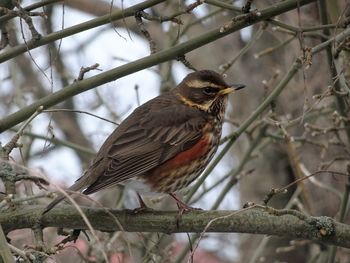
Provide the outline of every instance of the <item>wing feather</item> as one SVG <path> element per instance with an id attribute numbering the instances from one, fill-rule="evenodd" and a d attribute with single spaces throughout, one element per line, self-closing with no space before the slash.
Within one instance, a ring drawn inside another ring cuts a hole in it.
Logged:
<path id="1" fill-rule="evenodd" d="M 96 158 L 95 162 L 81 180 L 85 177 L 88 182 L 84 193 L 89 194 L 112 185 L 120 183 L 128 179 L 142 175 L 159 165 L 170 159 L 180 152 L 187 149 L 201 138 L 203 128 L 206 122 L 205 115 L 199 110 L 180 104 L 175 104 L 170 100 L 162 100 L 163 105 L 159 105 L 157 98 L 141 106 L 132 113 L 110 136 L 103 145 Z M 94 178 L 93 183 L 90 177 Z"/>

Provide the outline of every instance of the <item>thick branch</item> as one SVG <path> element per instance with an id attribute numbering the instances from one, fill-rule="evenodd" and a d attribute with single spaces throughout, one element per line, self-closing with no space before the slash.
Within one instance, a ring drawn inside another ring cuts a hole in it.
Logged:
<path id="1" fill-rule="evenodd" d="M 219 232 L 248 233 L 274 235 L 287 237 L 292 239 L 295 238 L 307 239 L 319 242 L 350 248 L 350 226 L 333 221 L 333 219 L 326 217 L 310 217 L 297 213 L 286 213 L 285 210 L 275 210 L 270 213 L 260 209 L 247 209 L 239 211 L 194 211 L 183 215 L 177 226 L 177 211 L 156 211 L 135 213 L 129 210 L 108 210 L 84 207 L 83 211 L 89 219 L 93 227 L 97 230 L 110 232 L 113 231 L 120 231 L 116 219 L 118 220 L 124 231 L 133 232 L 159 232 L 166 233 L 195 232 L 199 233 L 204 232 Z M 13 211 L 1 212 L 0 217 L 0 223 L 6 233 L 16 229 L 31 228 L 37 223 L 44 208 L 41 206 L 27 206 Z M 75 229 L 88 229 L 82 218 L 74 208 L 69 206 L 61 206 L 44 215 L 41 220 L 42 227 L 61 227 Z"/>
<path id="2" fill-rule="evenodd" d="M 45 97 L 30 105 L 16 112 L 1 120 L 0 121 L 0 133 L 14 126 L 27 118 L 40 106 L 47 108 L 57 104 L 71 97 L 83 92 L 125 76 L 169 60 L 174 59 L 202 46 L 248 26 L 248 25 L 256 23 L 296 8 L 299 2 L 300 7 L 316 0 L 289 0 L 271 6 L 261 11 L 259 16 L 255 17 L 252 21 L 241 20 L 229 25 L 227 28 L 219 27 L 188 41 L 177 45 L 173 47 L 121 66 L 107 71 L 95 76 L 72 84 L 50 95 Z M 1 61 L 1 54 L 0 56 L 0 63 Z"/>

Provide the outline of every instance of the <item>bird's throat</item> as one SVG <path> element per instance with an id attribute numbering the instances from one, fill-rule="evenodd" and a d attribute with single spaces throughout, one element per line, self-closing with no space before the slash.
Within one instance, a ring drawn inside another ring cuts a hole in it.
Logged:
<path id="1" fill-rule="evenodd" d="M 182 95 L 183 94 L 178 93 L 177 95 L 181 102 L 188 106 L 197 108 L 212 115 L 217 116 L 221 119 L 225 113 L 225 109 L 227 104 L 228 95 L 226 95 L 220 96 L 212 100 L 210 100 L 206 102 L 198 103 L 194 102 L 191 100 Z"/>

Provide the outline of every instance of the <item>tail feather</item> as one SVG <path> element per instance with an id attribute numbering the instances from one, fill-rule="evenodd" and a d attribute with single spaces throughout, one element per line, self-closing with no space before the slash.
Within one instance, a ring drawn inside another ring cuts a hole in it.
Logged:
<path id="1" fill-rule="evenodd" d="M 71 192 L 78 191 L 83 190 L 81 189 L 85 188 L 86 181 L 80 179 L 84 179 L 84 175 L 83 177 L 79 178 L 72 186 L 67 189 L 67 194 L 71 195 Z M 62 201 L 66 198 L 66 196 L 60 193 L 58 197 L 55 198 L 52 202 L 48 204 L 44 211 L 43 210 L 42 215 L 48 212 L 52 209 Z"/>
<path id="2" fill-rule="evenodd" d="M 61 195 L 57 197 L 50 203 L 49 204 L 42 213 L 43 214 L 45 214 L 55 207 L 55 206 L 65 199 L 65 196 L 63 195 Z"/>

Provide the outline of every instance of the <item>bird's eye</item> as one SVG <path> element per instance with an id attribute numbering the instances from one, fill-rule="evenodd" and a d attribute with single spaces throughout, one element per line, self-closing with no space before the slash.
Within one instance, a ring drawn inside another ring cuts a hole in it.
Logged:
<path id="1" fill-rule="evenodd" d="M 205 87 L 203 90 L 203 92 L 207 95 L 215 95 L 218 91 L 218 89 L 213 87 Z"/>

